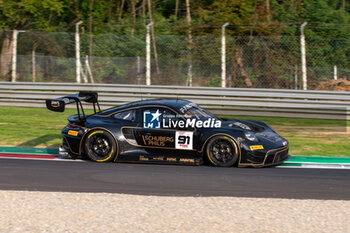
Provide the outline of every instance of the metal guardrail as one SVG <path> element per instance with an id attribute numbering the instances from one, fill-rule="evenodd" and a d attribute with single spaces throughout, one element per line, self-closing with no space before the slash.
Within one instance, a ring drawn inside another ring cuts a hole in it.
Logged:
<path id="1" fill-rule="evenodd" d="M 324 119 L 336 119 L 343 120 L 348 119 L 348 108 L 350 105 L 350 94 L 347 92 L 323 91 L 314 91 L 271 89 L 229 88 L 201 87 L 165 86 L 126 85 L 104 84 L 49 83 L 42 83 L 20 82 L 16 83 L 6 82 L 0 82 L 0 105 L 5 106 L 45 107 L 44 100 L 59 97 L 80 91 L 95 91 L 99 93 L 99 98 L 102 108 L 120 105 L 130 102 L 148 99 L 161 98 L 173 98 L 186 99 L 204 107 L 215 114 L 228 115 L 274 116 L 285 117 L 317 118 Z"/>

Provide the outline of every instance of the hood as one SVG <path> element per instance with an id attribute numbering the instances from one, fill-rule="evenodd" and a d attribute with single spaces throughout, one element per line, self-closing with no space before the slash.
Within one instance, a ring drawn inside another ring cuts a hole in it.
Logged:
<path id="1" fill-rule="evenodd" d="M 281 146 L 282 146 L 286 145 L 287 141 L 282 137 L 275 132 L 269 125 L 263 122 L 251 120 L 247 120 L 235 119 L 234 120 L 224 121 L 223 123 L 226 127 L 242 129 L 245 131 L 249 132 L 253 132 L 258 139 L 262 142 L 266 140 L 270 142 L 277 143 L 282 143 Z"/>
<path id="2" fill-rule="evenodd" d="M 267 130 L 265 129 L 269 129 L 273 130 L 268 125 L 262 122 L 252 121 L 248 120 L 234 119 L 234 120 L 223 121 L 223 125 L 227 127 L 237 128 L 249 131 L 253 131 L 255 133 L 261 132 Z"/>

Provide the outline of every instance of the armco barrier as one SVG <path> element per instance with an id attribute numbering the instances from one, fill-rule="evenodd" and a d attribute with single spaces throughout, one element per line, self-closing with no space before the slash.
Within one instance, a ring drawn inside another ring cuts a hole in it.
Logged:
<path id="1" fill-rule="evenodd" d="M 102 108 L 105 108 L 143 99 L 170 98 L 186 99 L 195 103 L 203 107 L 216 114 L 229 115 L 275 116 L 284 117 L 292 117 L 334 119 L 344 120 L 348 118 L 348 106 L 350 106 L 350 96 L 348 92 L 323 91 L 286 90 L 278 89 L 225 88 L 203 87 L 163 86 L 100 84 L 53 83 L 43 83 L 19 82 L 15 83 L 7 82 L 0 82 L 0 105 L 5 106 L 14 106 L 45 107 L 44 100 L 59 97 L 80 91 L 95 91 L 99 93 L 99 97 Z"/>

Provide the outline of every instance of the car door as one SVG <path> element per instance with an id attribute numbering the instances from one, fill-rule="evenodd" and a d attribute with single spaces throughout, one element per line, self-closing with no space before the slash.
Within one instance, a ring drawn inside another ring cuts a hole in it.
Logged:
<path id="1" fill-rule="evenodd" d="M 182 150 L 193 151 L 193 128 L 189 128 L 181 127 L 179 126 L 185 126 L 186 120 L 182 118 L 173 110 L 169 108 L 163 107 L 146 107 L 141 109 L 140 110 L 140 115 L 142 118 L 142 127 L 139 127 L 136 131 L 136 137 L 137 143 L 145 148 L 151 148 L 159 150 Z"/>
<path id="2" fill-rule="evenodd" d="M 135 137 L 134 130 L 136 128 L 139 126 L 139 122 L 141 122 L 137 119 L 139 118 L 137 109 L 127 109 L 116 113 L 111 117 L 113 117 L 113 121 L 116 127 L 116 128 L 120 129 L 120 133 L 117 138 L 119 145 L 120 149 L 119 147 L 120 154 L 121 156 L 137 154 L 141 154 L 140 149 Z"/>

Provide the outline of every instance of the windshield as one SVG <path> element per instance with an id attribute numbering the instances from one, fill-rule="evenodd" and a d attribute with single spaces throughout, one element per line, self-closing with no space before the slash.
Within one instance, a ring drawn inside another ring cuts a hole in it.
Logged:
<path id="1" fill-rule="evenodd" d="M 203 121 L 208 119 L 209 118 L 218 119 L 218 117 L 217 117 L 211 113 L 203 109 L 196 106 L 194 106 L 184 113 L 184 117 L 188 119 L 196 118 L 198 120 L 203 120 Z"/>

